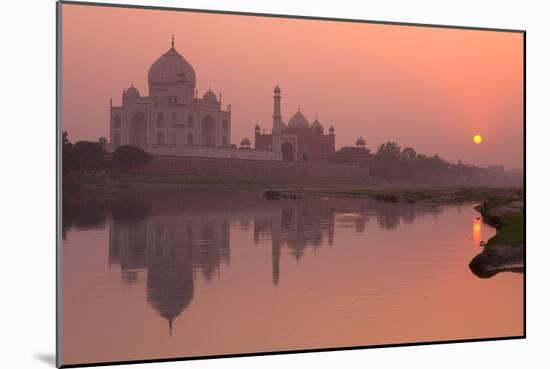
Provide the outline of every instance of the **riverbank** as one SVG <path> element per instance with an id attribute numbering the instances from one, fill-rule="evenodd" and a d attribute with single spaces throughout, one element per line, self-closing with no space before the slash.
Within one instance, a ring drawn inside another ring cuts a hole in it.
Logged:
<path id="1" fill-rule="evenodd" d="M 235 176 L 229 177 L 174 174 L 118 173 L 108 173 L 104 172 L 90 173 L 79 173 L 75 172 L 63 176 L 62 180 L 63 192 L 68 193 L 81 193 L 86 192 L 113 193 L 125 191 L 143 191 L 172 190 L 176 191 L 190 189 L 228 189 L 261 190 L 280 188 L 297 188 L 322 186 L 332 188 L 360 186 L 370 186 L 379 187 L 384 185 L 379 181 L 371 179 L 367 181 L 353 180 L 342 178 L 321 178 L 309 177 L 297 178 L 275 177 L 257 177 Z"/>
<path id="2" fill-rule="evenodd" d="M 525 243 L 524 238 L 524 204 L 523 191 L 518 188 L 467 188 L 433 189 L 389 189 L 383 190 L 364 188 L 330 189 L 326 188 L 320 189 L 308 188 L 310 189 L 275 191 L 265 191 L 264 196 L 269 199 L 285 198 L 289 199 L 300 198 L 304 196 L 339 197 L 367 197 L 387 202 L 398 203 L 406 203 L 433 206 L 467 204 L 479 204 L 474 208 L 480 212 L 484 222 L 496 228 L 497 234 L 481 246 L 484 250 L 470 261 L 469 267 L 475 275 L 481 278 L 488 278 L 502 271 L 523 272 L 525 267 L 524 254 Z"/>
<path id="3" fill-rule="evenodd" d="M 382 189 L 366 187 L 350 188 L 305 188 L 297 190 L 291 189 L 276 191 L 272 191 L 267 195 L 272 197 L 291 198 L 306 196 L 337 197 L 373 198 L 381 201 L 397 203 L 407 203 L 431 206 L 465 204 L 470 203 L 475 204 L 479 204 L 486 200 L 491 200 L 490 204 L 505 204 L 523 199 L 522 190 L 518 188 L 495 188 L 481 187 L 463 188 L 459 187 L 443 188 L 396 188 Z"/>
<path id="4" fill-rule="evenodd" d="M 178 174 L 158 174 L 142 173 L 138 171 L 91 171 L 76 171 L 64 175 L 62 179 L 63 193 L 92 192 L 108 193 L 124 191 L 170 190 L 203 189 L 284 190 L 306 192 L 313 195 L 326 193 L 332 196 L 350 196 L 357 197 L 366 196 L 373 197 L 377 194 L 384 200 L 391 200 L 396 194 L 400 197 L 418 202 L 422 201 L 443 203 L 448 196 L 442 188 L 452 189 L 465 188 L 464 184 L 452 183 L 444 183 L 440 181 L 390 180 L 370 177 L 362 179 L 315 177 L 310 176 L 296 177 L 261 176 L 205 176 Z M 483 185 L 469 184 L 470 187 L 475 185 L 478 189 L 472 192 L 464 190 L 461 195 L 464 201 L 481 201 L 479 188 Z M 458 194 L 451 194 L 450 203 L 456 201 Z"/>
<path id="5" fill-rule="evenodd" d="M 525 256 L 524 203 L 523 199 L 489 199 L 481 204 L 478 208 L 486 222 L 497 229 L 497 234 L 486 242 L 484 246 L 484 250 L 471 261 L 469 265 L 472 272 L 481 278 L 488 278 L 502 271 L 524 272 L 525 266 Z"/>
<path id="6" fill-rule="evenodd" d="M 180 191 L 192 189 L 211 190 L 243 190 L 261 192 L 267 199 L 295 199 L 307 196 L 330 197 L 373 198 L 384 202 L 413 204 L 431 206 L 466 204 L 479 204 L 476 208 L 481 214 L 484 221 L 497 229 L 497 234 L 483 245 L 483 251 L 471 261 L 470 266 L 473 273 L 482 278 L 490 277 L 501 271 L 509 271 L 522 272 L 524 268 L 524 212 L 523 191 L 519 188 L 490 188 L 486 187 L 470 188 L 459 187 L 437 188 L 416 187 L 392 183 L 393 188 L 387 188 L 389 183 L 373 180 L 360 182 L 335 179 L 258 177 L 219 177 L 174 175 L 154 175 L 135 173 L 100 173 L 73 173 L 63 177 L 63 189 L 64 201 L 70 203 L 80 203 L 90 197 L 108 197 L 148 191 Z"/>

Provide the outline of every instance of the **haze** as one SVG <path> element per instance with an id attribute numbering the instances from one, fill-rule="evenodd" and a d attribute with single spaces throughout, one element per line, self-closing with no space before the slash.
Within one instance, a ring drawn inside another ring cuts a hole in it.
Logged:
<path id="1" fill-rule="evenodd" d="M 65 4 L 63 8 L 62 55 L 63 129 L 68 131 L 70 141 L 94 140 L 109 133 L 109 98 L 116 106 L 120 104 L 122 90 L 133 83 L 143 96 L 148 94 L 147 72 L 151 64 L 170 48 L 170 39 L 174 33 L 176 49 L 195 67 L 199 97 L 210 88 L 217 94 L 222 93 L 222 105 L 232 104 L 232 143 L 238 144 L 244 136 L 254 139 L 253 126 L 258 124 L 267 131 L 271 131 L 272 93 L 275 84 L 281 85 L 283 118 L 286 122 L 299 108 L 311 122 L 317 117 L 326 128 L 335 126 L 336 148 L 353 145 L 358 137 L 363 136 L 372 152 L 385 141 L 397 141 L 401 147 L 412 146 L 420 153 L 438 154 L 445 159 L 479 165 L 500 164 L 508 168 L 523 168 L 523 34 L 517 33 L 322 21 L 88 6 Z M 476 134 L 483 136 L 483 142 L 476 146 L 471 139 Z"/>

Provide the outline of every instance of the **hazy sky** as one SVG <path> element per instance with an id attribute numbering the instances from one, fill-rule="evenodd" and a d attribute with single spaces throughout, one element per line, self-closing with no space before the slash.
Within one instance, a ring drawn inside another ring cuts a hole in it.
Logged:
<path id="1" fill-rule="evenodd" d="M 282 90 L 282 117 L 287 123 L 298 107 L 311 122 L 317 117 L 327 130 L 331 124 L 335 127 L 337 148 L 354 144 L 361 135 L 373 151 L 386 140 L 397 141 L 401 147 L 412 146 L 419 152 L 479 165 L 502 164 L 508 168 L 523 167 L 523 34 L 515 33 L 273 18 L 84 6 L 65 4 L 63 8 L 63 126 L 72 141 L 109 136 L 109 97 L 115 106 L 121 103 L 122 90 L 133 82 L 143 96 L 148 94 L 147 73 L 151 64 L 170 48 L 170 35 L 175 34 L 175 47 L 193 66 L 197 75 L 197 87 L 201 96 L 209 88 L 222 95 L 222 104 L 232 104 L 232 142 L 237 143 L 246 136 L 252 139 L 255 123 L 270 132 L 273 88 L 278 83 Z M 484 141 L 476 146 L 471 139 L 474 134 L 482 134 Z"/>

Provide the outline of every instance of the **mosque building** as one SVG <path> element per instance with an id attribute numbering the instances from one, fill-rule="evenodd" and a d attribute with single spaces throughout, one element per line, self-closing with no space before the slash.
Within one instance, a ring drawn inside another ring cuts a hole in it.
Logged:
<path id="1" fill-rule="evenodd" d="M 329 158 L 335 151 L 335 141 L 334 128 L 331 126 L 328 134 L 325 134 L 324 129 L 320 122 L 316 119 L 310 124 L 306 117 L 299 110 L 288 120 L 288 125 L 283 122 L 281 114 L 281 89 L 277 85 L 274 90 L 274 98 L 273 125 L 271 134 L 261 134 L 259 125 L 255 125 L 255 148 L 261 150 L 272 150 L 280 154 L 281 160 L 288 162 L 305 162 L 320 163 L 327 162 Z"/>
<path id="2" fill-rule="evenodd" d="M 311 124 L 299 110 L 288 120 L 288 125 L 283 122 L 281 114 L 281 89 L 276 85 L 274 92 L 273 125 L 270 134 L 260 133 L 260 127 L 256 125 L 254 133 L 254 148 L 248 138 L 242 138 L 240 149 L 231 144 L 231 105 L 222 106 L 221 94 L 217 96 L 210 88 L 201 98 L 196 88 L 196 74 L 192 65 L 176 50 L 173 36 L 170 49 L 154 62 L 149 69 L 147 78 L 149 87 L 148 96 L 143 96 L 133 84 L 122 92 L 122 101 L 120 106 L 113 106 L 111 98 L 110 111 L 110 140 L 107 150 L 111 152 L 121 145 L 130 145 L 137 146 L 155 156 L 175 156 L 296 162 L 326 163 L 335 150 L 335 138 L 333 126 L 326 135 L 324 128 L 316 118 Z"/>

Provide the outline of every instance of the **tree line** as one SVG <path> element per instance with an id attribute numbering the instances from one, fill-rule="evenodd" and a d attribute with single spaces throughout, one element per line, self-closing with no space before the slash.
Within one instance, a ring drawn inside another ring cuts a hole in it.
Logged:
<path id="1" fill-rule="evenodd" d="M 502 166 L 490 166 L 486 168 L 462 163 L 460 160 L 455 164 L 442 159 L 437 153 L 431 156 L 417 153 L 415 149 L 411 147 L 401 148 L 397 142 L 387 142 L 380 145 L 374 154 L 363 145 L 356 147 L 345 147 L 336 152 L 329 161 L 334 163 L 364 165 L 369 167 L 371 176 L 388 180 L 409 179 L 420 181 L 430 181 L 430 183 L 441 180 L 447 183 L 461 183 L 478 182 L 493 183 L 499 181 L 503 183 L 521 183 L 523 173 L 519 170 L 505 171 Z"/>
<path id="2" fill-rule="evenodd" d="M 430 156 L 423 154 L 418 154 L 414 148 L 406 147 L 402 149 L 396 142 L 387 142 L 378 146 L 378 151 L 372 156 L 371 167 L 372 175 L 388 179 L 407 178 L 432 175 L 433 176 L 464 178 L 469 178 L 478 176 L 483 174 L 487 169 L 471 165 L 459 163 L 454 164 L 444 160 L 437 154 Z"/>
<path id="3" fill-rule="evenodd" d="M 67 131 L 62 134 L 62 162 L 63 174 L 79 170 L 88 170 L 135 169 L 141 167 L 151 161 L 154 157 L 143 150 L 137 147 L 129 145 L 125 145 L 117 147 L 112 154 L 108 156 L 105 150 L 105 146 L 107 143 L 106 137 L 101 137 L 96 141 L 79 141 L 74 144 L 70 142 Z"/>
<path id="4" fill-rule="evenodd" d="M 388 180 L 410 179 L 424 183 L 457 184 L 463 183 L 492 184 L 497 182 L 505 184 L 521 185 L 523 178 L 523 172 L 519 170 L 505 171 L 503 167 L 496 166 L 485 168 L 462 163 L 451 163 L 443 159 L 436 154 L 431 156 L 417 153 L 415 149 L 411 147 L 401 148 L 397 142 L 387 142 L 380 145 L 374 154 L 363 145 L 356 147 L 345 147 L 336 152 L 328 161 L 332 163 L 341 164 L 363 165 L 368 166 L 372 177 Z M 69 140 L 68 133 L 63 131 L 62 158 L 63 174 L 78 170 L 128 170 L 140 168 L 152 160 L 153 156 L 138 147 L 127 145 L 117 147 L 111 155 L 107 155 L 105 148 L 107 141 L 103 136 L 96 141 L 79 141 L 73 144 Z"/>

